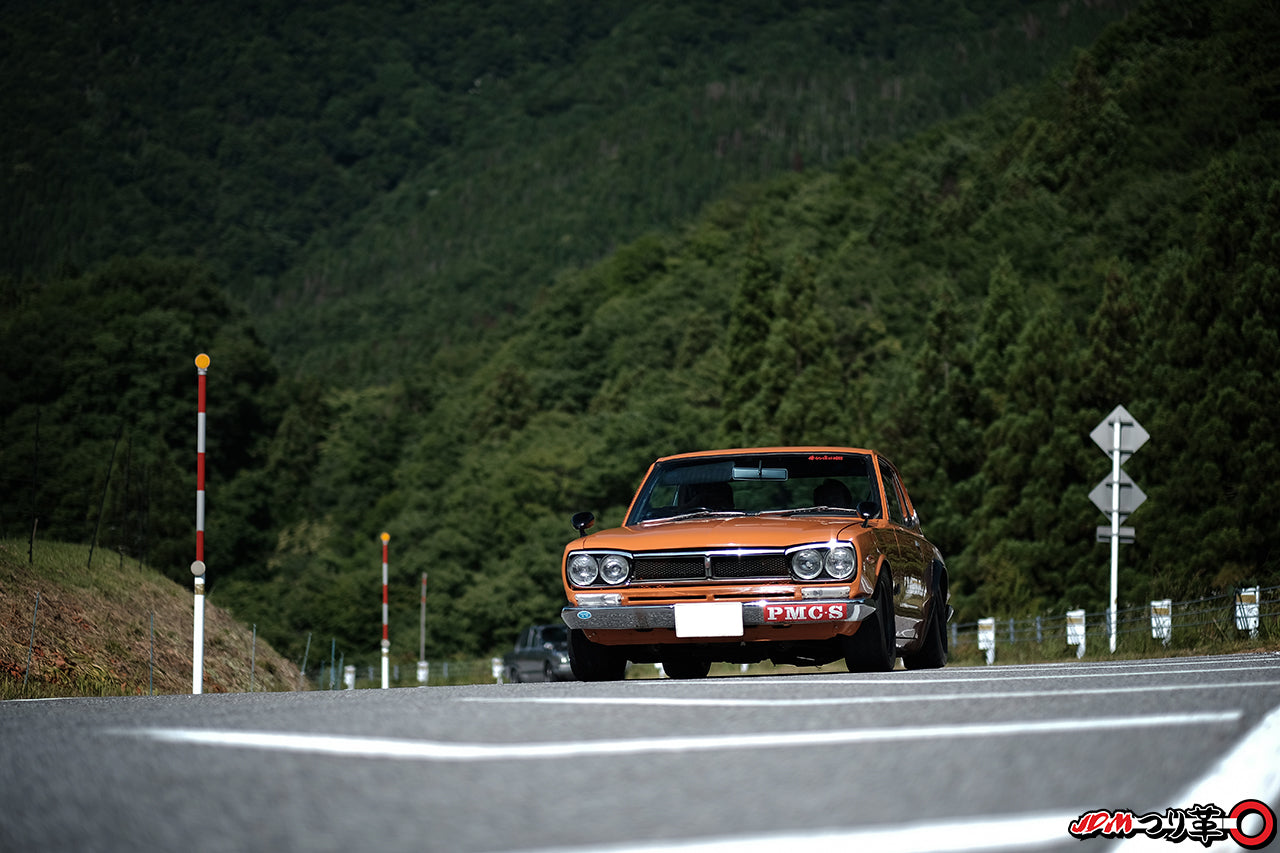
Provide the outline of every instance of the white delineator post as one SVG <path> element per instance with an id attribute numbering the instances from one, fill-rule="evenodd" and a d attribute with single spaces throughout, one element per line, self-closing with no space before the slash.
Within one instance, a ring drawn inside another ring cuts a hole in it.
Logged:
<path id="1" fill-rule="evenodd" d="M 192 694 L 202 694 L 203 670 L 204 606 L 204 583 L 205 565 L 204 560 L 205 462 L 206 414 L 206 373 L 211 360 L 207 354 L 201 353 L 195 359 L 198 377 L 197 489 L 196 494 L 196 558 L 190 567 L 194 577 L 193 653 Z"/>
<path id="2" fill-rule="evenodd" d="M 991 666 L 995 662 L 995 618 L 982 618 L 978 622 L 978 650 L 986 652 L 986 663 Z"/>
<path id="3" fill-rule="evenodd" d="M 1237 591 L 1235 607 L 1235 620 L 1237 629 L 1241 631 L 1247 631 L 1251 639 L 1257 639 L 1260 620 L 1260 586 L 1241 589 Z"/>
<path id="4" fill-rule="evenodd" d="M 380 537 L 382 542 L 382 629 L 381 652 L 381 689 L 389 689 L 389 649 L 388 626 L 388 545 L 390 537 L 389 532 L 383 532 Z"/>
<path id="5" fill-rule="evenodd" d="M 1120 543 L 1121 436 L 1122 422 L 1117 417 L 1113 424 L 1111 520 L 1110 555 L 1110 605 L 1108 617 L 1108 627 L 1110 650 L 1113 654 L 1116 650 L 1117 630 L 1118 571 Z"/>
<path id="6" fill-rule="evenodd" d="M 1172 617 L 1172 599 L 1167 599 L 1150 601 L 1151 612 L 1152 638 L 1161 640 L 1163 645 L 1167 646 L 1171 640 Z"/>
<path id="7" fill-rule="evenodd" d="M 1077 658 L 1083 658 L 1086 650 L 1086 612 L 1082 609 L 1067 611 L 1066 618 L 1067 644 L 1077 646 Z"/>
<path id="8" fill-rule="evenodd" d="M 417 676 L 418 683 L 423 684 L 428 683 L 429 671 L 425 655 L 425 637 L 426 603 L 427 574 L 424 570 L 421 577 L 420 612 L 420 645 Z"/>

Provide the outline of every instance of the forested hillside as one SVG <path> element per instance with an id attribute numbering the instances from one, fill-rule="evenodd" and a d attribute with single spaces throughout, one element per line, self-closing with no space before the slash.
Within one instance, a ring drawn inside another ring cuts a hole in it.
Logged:
<path id="1" fill-rule="evenodd" d="M 210 352 L 210 593 L 286 651 L 314 630 L 336 636 L 351 658 L 377 655 L 380 530 L 391 532 L 393 638 L 416 637 L 419 574 L 428 571 L 428 653 L 487 653 L 559 608 L 558 555 L 579 508 L 616 524 L 645 465 L 657 455 L 725 444 L 832 442 L 879 446 L 899 463 L 929 532 L 947 553 L 960 618 L 1103 606 L 1108 558 L 1092 534 L 1101 517 L 1086 496 L 1108 469 L 1087 432 L 1120 401 L 1151 431 L 1152 441 L 1125 466 L 1150 497 L 1132 519 L 1139 541 L 1122 552 L 1121 601 L 1278 580 L 1280 458 L 1276 451 L 1280 236 L 1280 11 L 1264 1 L 1147 3 L 1027 86 L 964 77 L 980 44 L 1004 51 L 999 22 L 1020 21 L 1022 42 L 1033 44 L 1083 7 L 1065 3 L 984 18 L 955 3 L 931 18 L 911 4 L 807 4 L 793 17 L 758 12 L 712 26 L 714 13 L 626 15 L 585 20 L 572 62 L 518 55 L 506 73 L 476 73 L 459 91 L 481 108 L 512 135 L 447 139 L 420 172 L 404 171 L 334 224 L 292 244 L 280 270 L 218 254 L 244 250 L 234 239 L 198 241 L 216 217 L 176 223 L 181 241 L 137 247 L 197 257 L 224 289 L 190 261 L 124 260 L 78 272 L 101 251 L 62 237 L 12 270 L 1 321 L 3 532 L 26 536 L 35 515 L 52 536 L 87 537 L 101 514 L 110 545 L 137 553 L 143 529 L 163 570 L 181 572 L 193 475 L 175 479 L 194 454 L 194 353 Z M 779 85 L 861 93 L 843 108 L 766 121 L 785 99 L 742 96 L 727 125 L 700 123 L 749 81 L 752 61 L 781 56 Z M 627 33 L 654 33 L 661 23 L 670 40 L 647 38 L 654 60 L 607 59 Z M 904 56 L 937 56 L 945 44 L 959 88 L 940 87 L 946 72 L 902 64 Z M 688 158 L 688 138 L 667 133 L 671 119 L 705 136 L 715 160 Z M 908 108 L 896 92 L 921 80 L 937 87 L 937 101 Z M 287 192 L 252 207 L 275 216 Z M 412 660 L 412 642 L 393 639 L 393 652 Z"/>
<path id="2" fill-rule="evenodd" d="M 194 256 L 211 269 L 235 300 L 252 308 L 258 330 L 288 373 L 300 371 L 351 387 L 398 378 L 439 351 L 521 315 L 558 270 L 595 261 L 644 233 L 688 219 L 729 185 L 790 170 L 824 168 L 975 106 L 1012 84 L 1041 78 L 1075 46 L 1084 45 L 1135 0 L 983 0 L 979 2 L 824 0 L 794 3 L 583 0 L 401 3 L 249 2 L 186 5 L 146 0 L 30 4 L 0 18 L 0 96 L 8 119 L 0 125 L 0 194 L 13 214 L 0 220 L 0 270 L 21 277 L 81 269 L 115 253 Z"/>

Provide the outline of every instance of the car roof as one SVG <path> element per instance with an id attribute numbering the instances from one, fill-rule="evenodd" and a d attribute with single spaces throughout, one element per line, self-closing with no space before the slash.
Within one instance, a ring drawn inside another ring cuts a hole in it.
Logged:
<path id="1" fill-rule="evenodd" d="M 879 453 L 871 449 L 840 446 L 816 445 L 807 445 L 803 446 L 774 446 L 733 448 L 690 452 L 661 457 L 656 461 L 661 462 L 670 460 L 701 457 L 752 454 L 783 453 L 845 453 L 868 454 L 879 456 Z"/>

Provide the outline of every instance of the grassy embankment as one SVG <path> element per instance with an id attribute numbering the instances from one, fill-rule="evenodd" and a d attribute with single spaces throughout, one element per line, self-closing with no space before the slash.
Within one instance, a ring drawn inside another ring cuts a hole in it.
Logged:
<path id="1" fill-rule="evenodd" d="M 192 680 L 193 586 L 183 587 L 135 561 L 102 549 L 95 550 L 90 566 L 88 547 L 37 541 L 32 562 L 26 541 L 0 540 L 0 699 L 190 693 Z M 255 643 L 251 626 L 242 625 L 213 603 L 217 595 L 210 595 L 205 608 L 204 692 L 285 691 L 299 687 L 298 669 L 259 639 Z"/>

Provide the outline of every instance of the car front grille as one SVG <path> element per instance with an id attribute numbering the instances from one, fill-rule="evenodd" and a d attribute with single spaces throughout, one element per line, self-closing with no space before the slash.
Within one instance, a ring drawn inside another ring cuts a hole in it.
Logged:
<path id="1" fill-rule="evenodd" d="M 714 580 L 772 580 L 790 578 L 788 561 L 782 553 L 752 553 L 740 554 L 730 552 L 709 554 L 671 554 L 635 555 L 631 582 L 662 581 L 682 581 L 689 582 Z M 710 560 L 708 569 L 707 556 Z"/>

